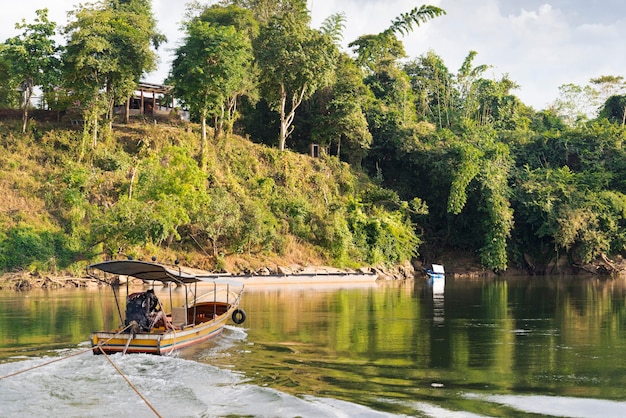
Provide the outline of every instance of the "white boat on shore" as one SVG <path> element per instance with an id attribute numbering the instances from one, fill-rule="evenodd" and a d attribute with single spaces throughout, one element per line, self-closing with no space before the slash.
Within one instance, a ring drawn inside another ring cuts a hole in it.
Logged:
<path id="1" fill-rule="evenodd" d="M 444 279 L 445 277 L 445 270 L 443 265 L 437 264 L 432 264 L 432 268 L 430 269 L 426 269 L 425 271 L 427 275 L 428 275 L 430 279 Z"/>

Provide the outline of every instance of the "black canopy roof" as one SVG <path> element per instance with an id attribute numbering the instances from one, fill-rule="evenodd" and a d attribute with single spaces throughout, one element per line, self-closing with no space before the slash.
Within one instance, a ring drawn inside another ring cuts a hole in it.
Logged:
<path id="1" fill-rule="evenodd" d="M 134 260 L 111 260 L 103 262 L 92 264 L 86 269 L 89 272 L 94 269 L 100 270 L 104 272 L 119 275 L 131 276 L 147 282 L 152 281 L 184 283 L 190 283 L 197 282 L 202 280 L 195 275 L 183 272 L 176 269 L 172 269 L 157 263 Z"/>

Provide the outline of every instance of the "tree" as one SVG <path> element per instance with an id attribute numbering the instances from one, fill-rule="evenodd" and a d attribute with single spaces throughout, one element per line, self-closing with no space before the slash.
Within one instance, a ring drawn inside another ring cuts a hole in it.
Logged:
<path id="1" fill-rule="evenodd" d="M 510 93 L 510 90 L 517 88 L 517 84 L 508 78 L 508 75 L 504 75 L 500 80 L 494 80 L 480 79 L 475 82 L 474 90 L 476 106 L 473 113 L 468 116 L 482 125 L 489 124 L 499 128 L 513 130 L 516 126 L 516 111 L 520 103 L 519 99 Z"/>
<path id="2" fill-rule="evenodd" d="M 208 200 L 206 185 L 206 174 L 200 170 L 186 150 L 179 147 L 168 147 L 139 161 L 137 181 L 132 195 L 122 195 L 116 203 L 104 209 L 102 216 L 97 218 L 93 227 L 95 241 L 104 243 L 107 248 L 116 248 L 120 245 L 127 246 L 154 244 L 158 245 L 165 244 L 170 245 L 174 239 L 181 239 L 180 230 L 189 227 L 192 216 L 201 211 Z"/>
<path id="3" fill-rule="evenodd" d="M 97 143 L 100 116 L 105 113 L 112 121 L 112 110 L 116 101 L 127 100 L 134 91 L 139 80 L 143 73 L 151 71 L 156 65 L 156 54 L 150 49 L 152 45 L 157 47 L 165 38 L 155 30 L 156 25 L 148 0 L 126 0 L 105 2 L 80 6 L 69 13 L 71 20 L 64 30 L 68 39 L 63 61 L 64 76 L 68 89 L 72 91 L 83 108 L 85 119 L 92 130 L 92 146 Z"/>
<path id="4" fill-rule="evenodd" d="M 403 43 L 396 37 L 396 33 L 403 34 L 410 30 L 412 18 L 419 24 L 417 17 L 422 13 L 428 18 L 427 8 L 421 7 L 394 20 L 389 28 L 376 35 L 366 35 L 349 44 L 357 55 L 356 62 L 366 73 L 365 83 L 375 97 L 367 105 L 366 112 L 369 129 L 372 134 L 372 145 L 366 161 L 371 172 L 382 180 L 391 182 L 402 174 L 403 169 L 402 162 L 410 143 L 414 143 L 416 138 L 417 116 L 414 97 L 409 76 L 398 64 L 399 59 L 405 56 Z"/>
<path id="5" fill-rule="evenodd" d="M 396 35 L 404 35 L 420 24 L 434 17 L 446 13 L 441 9 L 431 6 L 422 6 L 400 16 L 393 20 L 387 29 L 375 35 L 366 35 L 349 44 L 356 56 L 355 61 L 366 73 L 365 83 L 373 93 L 374 99 L 368 105 L 366 111 L 368 125 L 373 138 L 371 149 L 365 161 L 371 173 L 389 184 L 398 179 L 404 170 L 404 157 L 419 136 L 417 129 L 417 114 L 414 97 L 409 76 L 399 65 L 399 59 L 405 57 L 404 46 Z"/>
<path id="6" fill-rule="evenodd" d="M 218 257 L 219 253 L 219 245 L 220 241 L 225 241 L 231 245 L 232 241 L 228 239 L 235 236 L 237 232 L 237 228 L 240 224 L 242 215 L 238 200 L 224 188 L 214 188 L 208 192 L 206 203 L 200 207 L 192 215 L 193 230 L 199 235 L 203 235 L 211 242 L 212 254 L 213 257 Z"/>
<path id="7" fill-rule="evenodd" d="M 253 64 L 252 49 L 252 41 L 258 34 L 258 23 L 249 10 L 233 6 L 224 7 L 212 6 L 201 14 L 200 19 L 215 25 L 234 27 L 238 34 L 242 35 L 245 45 L 245 50 L 240 51 L 243 55 L 234 63 L 232 77 L 229 77 L 228 85 L 224 86 L 225 94 L 225 101 L 222 105 L 223 111 L 214 119 L 215 137 L 219 137 L 225 124 L 227 134 L 231 132 L 234 124 L 238 117 L 238 103 L 241 97 L 245 95 L 251 101 L 257 101 L 257 71 Z"/>
<path id="8" fill-rule="evenodd" d="M 19 81 L 15 81 L 16 76 L 13 73 L 10 60 L 8 60 L 6 54 L 3 52 L 7 49 L 5 44 L 0 44 L 0 108 L 18 108 L 21 104 L 21 97 L 18 96 L 15 87 L 19 85 Z"/>
<path id="9" fill-rule="evenodd" d="M 150 0 L 110 0 L 108 6 L 114 12 L 112 21 L 111 42 L 114 52 L 118 59 L 117 69 L 108 75 L 106 88 L 109 102 L 109 119 L 112 120 L 112 113 L 114 105 L 122 102 L 126 102 L 125 117 L 127 123 L 129 119 L 129 111 L 130 99 L 142 75 L 156 69 L 157 56 L 152 48 L 158 49 L 161 43 L 165 41 L 165 36 L 156 30 L 156 23 L 152 11 Z"/>
<path id="10" fill-rule="evenodd" d="M 609 119 L 610 121 L 620 123 L 623 127 L 626 123 L 626 95 L 613 95 L 606 100 L 600 111 L 599 116 Z"/>
<path id="11" fill-rule="evenodd" d="M 297 109 L 304 100 L 310 97 L 318 88 L 329 85 L 335 68 L 338 51 L 330 38 L 319 31 L 308 27 L 309 17 L 304 2 L 300 2 L 299 8 L 291 12 L 273 16 L 267 25 L 262 27 L 254 48 L 256 61 L 260 71 L 260 87 L 263 96 L 271 107 L 280 114 L 279 150 L 284 150 L 287 139 L 293 130 L 293 123 Z"/>
<path id="12" fill-rule="evenodd" d="M 622 76 L 615 76 L 606 75 L 590 79 L 590 84 L 597 87 L 597 102 L 595 103 L 597 107 L 603 104 L 612 96 L 622 94 L 626 88 L 626 83 Z"/>
<path id="13" fill-rule="evenodd" d="M 482 75 L 489 67 L 488 65 L 473 66 L 473 61 L 477 54 L 477 51 L 470 51 L 466 57 L 456 76 L 456 85 L 458 92 L 459 105 L 464 109 L 463 116 L 468 118 L 473 113 L 478 106 L 478 99 L 475 93 L 476 87 Z"/>
<path id="14" fill-rule="evenodd" d="M 387 29 L 380 33 L 375 35 L 366 35 L 362 36 L 348 45 L 357 55 L 357 63 L 373 72 L 381 62 L 390 61 L 394 61 L 405 56 L 405 52 L 402 43 L 398 40 L 396 34 L 405 35 L 413 30 L 413 25 L 419 26 L 429 20 L 447 13 L 442 9 L 434 6 L 426 5 L 422 5 L 421 7 L 412 9 L 410 12 L 401 14 L 393 20 L 391 24 Z"/>
<path id="15" fill-rule="evenodd" d="M 577 262 L 587 263 L 602 255 L 623 251 L 626 241 L 624 234 L 624 214 L 626 210 L 626 195 L 616 191 L 598 189 L 590 186 L 589 180 L 594 174 L 582 172 L 576 173 L 568 167 L 527 169 L 519 173 L 517 189 L 518 218 L 523 219 L 523 230 L 530 231 L 526 233 L 529 252 L 533 249 L 552 246 L 552 255 L 565 254 Z"/>
<path id="16" fill-rule="evenodd" d="M 234 26 L 213 24 L 200 18 L 195 18 L 186 23 L 186 36 L 183 43 L 176 51 L 169 80 L 174 86 L 174 95 L 182 99 L 184 104 L 199 118 L 202 126 L 201 155 L 201 166 L 204 166 L 204 150 L 206 142 L 206 121 L 209 116 L 214 117 L 215 136 L 219 135 L 220 127 L 224 120 L 225 108 L 243 89 L 250 70 L 249 63 L 252 57 L 249 39 L 243 32 L 238 32 Z"/>
<path id="17" fill-rule="evenodd" d="M 453 150 L 450 154 L 451 182 L 447 205 L 447 212 L 452 215 L 458 215 L 465 210 L 469 212 L 469 233 L 482 239 L 480 254 L 483 265 L 492 269 L 501 271 L 506 270 L 508 262 L 507 251 L 507 242 L 513 228 L 513 213 L 509 202 L 510 188 L 508 181 L 512 163 L 509 148 L 496 140 L 495 131 L 490 127 L 480 126 L 473 122 L 467 121 L 461 138 L 451 144 Z M 473 205 L 467 204 L 469 198 L 475 199 Z"/>
<path id="18" fill-rule="evenodd" d="M 440 57 L 432 51 L 429 51 L 418 58 L 406 64 L 403 69 L 409 76 L 412 90 L 415 96 L 415 103 L 417 115 L 420 120 L 425 120 L 434 124 L 440 128 L 452 126 L 457 118 L 458 94 L 454 87 L 454 78 Z"/>
<path id="19" fill-rule="evenodd" d="M 373 35 L 364 35 L 349 44 L 356 56 L 356 61 L 359 66 L 369 73 L 375 73 L 379 67 L 387 67 L 406 55 L 402 42 L 392 35 L 384 33 Z"/>
<path id="20" fill-rule="evenodd" d="M 551 114 L 542 112 L 538 131 L 514 149 L 517 168 L 513 171 L 510 180 L 515 218 L 514 242 L 516 252 L 523 254 L 525 263 L 540 271 L 552 260 L 565 256 L 575 263 L 585 263 L 595 258 L 623 252 L 625 242 L 624 225 L 626 182 L 626 156 L 623 147 L 626 131 L 619 125 L 603 118 L 596 119 L 576 127 L 565 126 Z M 618 119 L 621 124 L 621 112 Z"/>
<path id="21" fill-rule="evenodd" d="M 239 7 L 247 9 L 252 11 L 256 20 L 262 25 L 266 25 L 272 17 L 279 15 L 296 11 L 301 11 L 304 3 L 300 0 L 225 0 L 224 3 L 228 3 Z"/>
<path id="22" fill-rule="evenodd" d="M 365 152 L 370 147 L 372 138 L 365 115 L 365 108 L 371 97 L 371 93 L 363 81 L 362 72 L 351 58 L 346 55 L 341 55 L 336 70 L 336 81 L 332 86 L 322 91 L 317 101 L 321 102 L 321 108 L 313 125 L 312 137 L 318 142 L 324 144 L 336 143 L 336 155 L 341 158 L 342 142 L 348 147 L 347 159 L 353 166 L 358 167 Z"/>
<path id="23" fill-rule="evenodd" d="M 600 103 L 602 103 L 599 113 L 599 117 L 604 117 L 615 122 L 620 120 L 623 127 L 626 123 L 626 95 L 621 94 L 626 90 L 626 83 L 622 76 L 603 76 L 596 78 L 592 78 L 589 82 L 600 87 L 598 94 Z"/>
<path id="24" fill-rule="evenodd" d="M 386 34 L 400 34 L 405 35 L 413 30 L 413 25 L 420 26 L 421 23 L 426 23 L 427 21 L 439 16 L 446 14 L 445 10 L 431 5 L 423 5 L 418 8 L 417 7 L 406 13 L 402 13 L 394 19 L 390 27 L 383 32 Z"/>
<path id="25" fill-rule="evenodd" d="M 572 84 L 566 84 L 559 87 L 559 98 L 552 104 L 552 108 L 560 115 L 569 126 L 575 126 L 592 118 L 597 116 L 603 104 L 613 95 L 619 95 L 626 88 L 626 84 L 621 76 L 603 76 L 590 79 L 590 84 L 583 86 Z"/>
<path id="26" fill-rule="evenodd" d="M 342 155 L 342 144 L 349 150 L 343 153 L 346 160 L 356 167 L 360 167 L 361 161 L 372 140 L 365 115 L 365 109 L 372 97 L 371 93 L 363 80 L 363 72 L 347 54 L 341 54 L 338 60 L 333 85 L 320 89 L 308 102 L 308 107 L 314 110 L 311 125 L 311 138 L 314 142 L 324 145 L 336 145 L 336 154 L 339 159 Z M 345 14 L 335 14 L 326 19 L 322 24 L 321 31 L 337 45 L 341 42 L 345 19 Z"/>
<path id="27" fill-rule="evenodd" d="M 456 130 L 463 124 L 462 119 L 466 118 L 474 120 L 481 124 L 497 124 L 510 129 L 516 124 L 522 124 L 517 111 L 521 102 L 509 92 L 518 86 L 505 75 L 499 80 L 493 80 L 482 78 L 483 73 L 490 67 L 486 65 L 473 66 L 473 62 L 477 54 L 475 51 L 470 51 L 456 75 L 450 74 L 441 57 L 430 51 L 405 66 L 405 71 L 409 74 L 413 91 L 416 96 L 416 104 L 418 115 L 423 119 L 435 124 L 440 128 L 451 128 Z"/>
<path id="28" fill-rule="evenodd" d="M 43 91 L 49 91 L 54 85 L 54 75 L 58 72 L 59 64 L 58 54 L 60 50 L 53 38 L 55 34 L 56 23 L 48 21 L 48 9 L 41 9 L 36 11 L 37 19 L 31 24 L 27 24 L 23 19 L 21 24 L 16 24 L 16 28 L 24 30 L 23 34 L 7 40 L 1 51 L 4 63 L 6 64 L 14 82 L 18 82 L 19 86 L 12 86 L 23 92 L 22 109 L 23 118 L 22 127 L 22 132 L 26 131 L 28 119 L 28 112 L 35 87 L 40 86 Z"/>
<path id="29" fill-rule="evenodd" d="M 322 33 L 330 38 L 334 44 L 339 46 L 340 43 L 343 38 L 343 33 L 342 33 L 345 28 L 345 23 L 346 19 L 344 13 L 337 13 L 332 15 L 325 19 L 320 28 Z"/>
<path id="30" fill-rule="evenodd" d="M 68 38 L 65 52 L 62 58 L 63 62 L 64 80 L 68 89 L 72 91 L 77 103 L 81 108 L 85 122 L 85 133 L 91 128 L 92 144 L 94 148 L 97 142 L 100 115 L 108 109 L 108 102 L 104 90 L 107 80 L 107 75 L 115 71 L 118 61 L 111 40 L 111 21 L 114 17 L 113 10 L 99 6 L 91 5 L 91 7 L 79 7 L 68 13 L 72 19 L 65 28 L 65 34 Z"/>

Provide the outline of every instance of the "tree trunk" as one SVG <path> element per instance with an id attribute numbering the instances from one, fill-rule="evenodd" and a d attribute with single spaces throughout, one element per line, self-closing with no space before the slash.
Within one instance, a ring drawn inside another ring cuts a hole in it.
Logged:
<path id="1" fill-rule="evenodd" d="M 220 116 L 216 115 L 214 117 L 214 134 L 213 136 L 215 140 L 219 139 L 221 136 L 223 131 L 224 117 L 224 107 L 222 104 L 221 109 L 221 114 Z"/>
<path id="2" fill-rule="evenodd" d="M 287 128 L 285 120 L 282 114 L 281 116 L 280 132 L 279 143 L 279 151 L 284 151 L 285 147 L 286 140 L 287 134 Z"/>
<path id="3" fill-rule="evenodd" d="M 22 128 L 22 133 L 25 133 L 26 131 L 28 121 L 29 107 L 33 89 L 29 86 L 27 86 L 24 91 L 23 115 Z"/>
<path id="4" fill-rule="evenodd" d="M 130 109 L 131 96 L 130 95 L 127 99 L 125 107 L 125 123 L 127 124 L 129 123 Z"/>
<path id="5" fill-rule="evenodd" d="M 114 95 L 112 92 L 112 81 L 108 79 L 106 88 L 107 108 L 106 117 L 108 120 L 109 130 L 112 130 L 113 126 L 114 112 L 115 102 Z"/>
<path id="6" fill-rule="evenodd" d="M 238 95 L 235 95 L 228 99 L 227 118 L 228 124 L 227 122 L 226 135 L 232 134 L 236 116 L 237 110 L 237 101 Z"/>
<path id="7" fill-rule="evenodd" d="M 133 187 L 137 171 L 137 167 L 138 166 L 134 165 L 133 166 L 131 169 L 131 177 L 130 181 L 129 190 L 128 196 L 129 200 L 132 199 L 133 189 Z"/>
<path id="8" fill-rule="evenodd" d="M 175 234 L 172 232 L 171 232 L 166 240 L 166 245 L 168 249 L 171 245 L 175 237 Z"/>
<path id="9" fill-rule="evenodd" d="M 200 168 L 203 170 L 205 166 L 205 150 L 207 137 L 206 118 L 206 110 L 203 109 L 201 115 L 201 138 L 200 161 Z"/>
<path id="10" fill-rule="evenodd" d="M 215 239 L 211 237 L 209 238 L 212 244 L 212 247 L 213 257 L 217 257 L 218 256 L 217 245 L 216 239 Z"/>
<path id="11" fill-rule="evenodd" d="M 26 104 L 24 107 L 23 114 L 22 129 L 22 133 L 24 133 L 26 132 L 28 117 L 28 107 Z"/>
<path id="12" fill-rule="evenodd" d="M 217 131 L 215 136 L 218 138 L 221 137 L 223 131 L 225 116 L 225 108 L 223 102 L 220 107 L 221 111 L 221 114 L 219 118 L 218 123 Z"/>
<path id="13" fill-rule="evenodd" d="M 214 115 L 213 120 L 213 128 L 214 132 L 213 133 L 213 137 L 214 141 L 217 141 L 219 134 L 218 136 L 219 126 L 219 119 L 217 115 Z"/>
<path id="14" fill-rule="evenodd" d="M 92 148 L 95 148 L 97 144 L 98 130 L 98 114 L 97 109 L 94 109 L 93 112 L 92 118 L 93 122 L 92 141 Z"/>
<path id="15" fill-rule="evenodd" d="M 342 159 L 340 159 L 341 141 L 341 133 L 338 138 L 337 147 L 337 157 L 340 161 Z"/>
<path id="16" fill-rule="evenodd" d="M 292 125 L 295 115 L 295 111 L 302 102 L 308 84 L 305 83 L 298 96 L 293 95 L 291 102 L 291 107 L 288 114 L 286 110 L 287 94 L 283 84 L 281 84 L 281 94 L 280 117 L 281 120 L 280 125 L 279 150 L 284 151 L 287 138 L 293 130 Z"/>
<path id="17" fill-rule="evenodd" d="M 279 151 L 284 151 L 287 134 L 287 127 L 285 114 L 286 102 L 286 92 L 282 83 L 281 84 L 281 93 L 280 116 L 280 123 L 279 146 Z"/>

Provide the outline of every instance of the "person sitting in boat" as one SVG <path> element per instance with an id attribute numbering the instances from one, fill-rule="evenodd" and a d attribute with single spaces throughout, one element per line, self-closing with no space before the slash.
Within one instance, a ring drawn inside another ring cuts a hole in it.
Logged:
<path id="1" fill-rule="evenodd" d="M 156 326 L 163 326 L 167 329 L 173 329 L 168 319 L 162 310 L 160 303 L 152 288 L 144 292 L 138 292 L 128 295 L 126 307 L 126 315 L 125 326 L 131 325 L 133 320 L 142 331 L 149 331 Z"/>
<path id="2" fill-rule="evenodd" d="M 174 328 L 169 319 L 165 314 L 161 308 L 161 304 L 155 294 L 153 289 L 149 289 L 146 293 L 149 293 L 150 303 L 149 313 L 149 317 L 151 322 L 151 328 L 156 327 L 163 327 L 167 330 L 173 330 Z"/>

